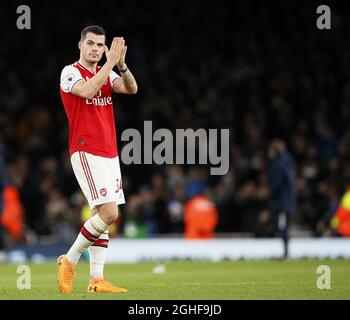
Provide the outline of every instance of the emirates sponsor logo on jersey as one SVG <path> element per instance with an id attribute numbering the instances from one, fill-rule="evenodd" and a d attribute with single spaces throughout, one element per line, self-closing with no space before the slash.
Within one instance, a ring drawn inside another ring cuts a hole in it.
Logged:
<path id="1" fill-rule="evenodd" d="M 113 104 L 112 99 L 112 97 L 102 97 L 102 93 L 100 89 L 98 93 L 96 96 L 91 99 L 86 99 L 86 104 L 89 105 L 93 105 L 101 107 L 106 106 L 112 105 Z"/>
<path id="2" fill-rule="evenodd" d="M 91 99 L 86 99 L 86 104 L 88 105 L 92 105 L 101 107 L 113 105 L 112 98 L 111 96 L 107 97 L 106 96 L 102 97 L 102 90 L 99 90 L 95 96 Z M 89 81 L 89 77 L 85 77 L 87 81 L 88 79 Z M 107 85 L 107 80 L 104 85 Z"/>

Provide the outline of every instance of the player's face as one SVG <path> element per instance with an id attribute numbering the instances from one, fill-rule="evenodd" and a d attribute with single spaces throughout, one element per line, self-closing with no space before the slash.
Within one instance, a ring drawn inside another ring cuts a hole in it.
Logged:
<path id="1" fill-rule="evenodd" d="M 90 63 L 97 63 L 102 57 L 105 50 L 104 48 L 105 42 L 105 36 L 103 35 L 98 35 L 91 33 L 87 33 L 87 34 L 84 40 L 79 42 L 79 47 L 83 56 L 84 60 Z"/>

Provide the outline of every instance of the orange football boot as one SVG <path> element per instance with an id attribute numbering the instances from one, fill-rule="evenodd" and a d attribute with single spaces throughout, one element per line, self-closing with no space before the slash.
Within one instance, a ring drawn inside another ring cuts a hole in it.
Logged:
<path id="1" fill-rule="evenodd" d="M 116 293 L 125 293 L 129 291 L 125 288 L 122 288 L 114 286 L 104 279 L 104 277 L 97 277 L 99 278 L 92 279 L 90 280 L 87 291 L 89 293 L 107 292 Z"/>
<path id="2" fill-rule="evenodd" d="M 62 293 L 71 293 L 73 289 L 73 279 L 76 275 L 75 270 L 75 265 L 69 263 L 65 255 L 61 255 L 57 260 L 58 272 L 58 285 Z"/>

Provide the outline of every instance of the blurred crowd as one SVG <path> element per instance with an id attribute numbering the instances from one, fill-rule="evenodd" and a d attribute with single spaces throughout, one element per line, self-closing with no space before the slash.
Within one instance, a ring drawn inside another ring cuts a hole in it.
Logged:
<path id="1" fill-rule="evenodd" d="M 122 208 L 115 235 L 146 236 L 184 232 L 183 206 L 193 195 L 204 194 L 215 203 L 219 214 L 216 232 L 236 232 L 269 237 L 269 230 L 264 227 L 269 219 L 266 146 L 274 136 L 283 139 L 295 161 L 297 173 L 298 206 L 292 222 L 295 229 L 307 231 L 316 236 L 332 235 L 329 222 L 350 180 L 350 55 L 349 33 L 345 24 L 349 14 L 339 9 L 332 11 L 332 30 L 321 31 L 316 28 L 316 6 L 311 2 L 289 1 L 256 3 L 251 1 L 218 1 L 214 4 L 204 1 L 174 1 L 165 4 L 157 0 L 94 4 L 93 10 L 82 0 L 63 5 L 59 2 L 40 2 L 32 5 L 32 30 L 17 30 L 14 21 L 15 6 L 7 8 L 14 13 L 3 18 L 6 28 L 6 45 L 0 47 L 0 68 L 3 78 L 0 94 L 0 133 L 6 159 L 8 180 L 18 188 L 25 214 L 25 241 L 44 236 L 64 241 L 72 241 L 81 222 L 81 214 L 85 201 L 73 174 L 68 154 L 68 130 L 66 117 L 59 95 L 59 77 L 63 67 L 78 60 L 78 42 L 81 29 L 90 24 L 100 24 L 106 29 L 109 43 L 112 36 L 123 35 L 128 46 L 127 63 L 140 86 L 137 96 L 115 96 L 117 133 L 129 128 L 143 129 L 144 120 L 153 120 L 153 128 L 206 128 L 230 128 L 230 170 L 225 176 L 210 176 L 208 166 L 154 165 L 121 165 L 124 191 L 127 202 Z M 119 152 L 124 143 L 118 140 Z"/>

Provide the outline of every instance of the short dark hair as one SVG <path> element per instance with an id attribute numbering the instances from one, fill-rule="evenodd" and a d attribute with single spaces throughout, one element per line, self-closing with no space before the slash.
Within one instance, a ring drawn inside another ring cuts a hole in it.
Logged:
<path id="1" fill-rule="evenodd" d="M 269 148 L 273 149 L 277 154 L 279 154 L 285 150 L 287 149 L 286 144 L 284 141 L 278 138 L 275 138 L 271 140 L 269 144 Z"/>
<path id="2" fill-rule="evenodd" d="M 90 25 L 83 29 L 81 33 L 81 41 L 83 41 L 84 40 L 88 32 L 98 35 L 102 35 L 106 36 L 106 31 L 100 26 L 94 25 Z"/>

